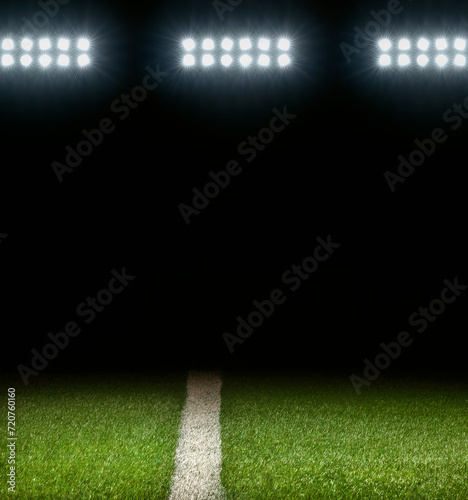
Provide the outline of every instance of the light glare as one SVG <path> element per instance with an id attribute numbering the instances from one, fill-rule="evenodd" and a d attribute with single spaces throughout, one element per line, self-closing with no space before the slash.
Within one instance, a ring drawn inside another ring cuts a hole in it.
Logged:
<path id="1" fill-rule="evenodd" d="M 269 56 L 263 54 L 259 56 L 258 64 L 261 66 L 265 67 L 269 66 L 270 62 L 270 60 Z"/>
<path id="2" fill-rule="evenodd" d="M 429 49 L 430 43 L 427 39 L 423 38 L 421 38 L 418 42 L 417 46 L 418 46 L 419 49 L 425 51 Z"/>
<path id="3" fill-rule="evenodd" d="M 221 62 L 223 66 L 228 67 L 232 64 L 233 60 L 231 56 L 229 55 L 223 55 L 221 58 Z"/>
<path id="4" fill-rule="evenodd" d="M 58 59 L 58 65 L 64 67 L 68 67 L 70 62 L 69 57 L 65 55 L 60 55 Z"/>
<path id="5" fill-rule="evenodd" d="M 466 48 L 466 40 L 464 39 L 459 38 L 455 40 L 454 45 L 455 49 L 460 51 L 464 51 Z"/>
<path id="6" fill-rule="evenodd" d="M 425 55 L 419 55 L 417 59 L 417 62 L 419 66 L 424 67 L 428 64 L 429 60 L 429 58 Z"/>
<path id="7" fill-rule="evenodd" d="M 51 48 L 51 44 L 50 39 L 46 38 L 39 40 L 39 46 L 41 50 L 47 50 Z"/>
<path id="8" fill-rule="evenodd" d="M 448 62 L 448 58 L 444 55 L 440 55 L 436 57 L 436 64 L 440 67 L 444 67 Z"/>
<path id="9" fill-rule="evenodd" d="M 78 44 L 77 45 L 79 50 L 85 51 L 89 50 L 90 46 L 90 42 L 89 40 L 85 38 L 82 38 L 78 40 Z"/>
<path id="10" fill-rule="evenodd" d="M 459 67 L 464 67 L 466 64 L 466 57 L 460 54 L 455 57 L 454 64 Z"/>
<path id="11" fill-rule="evenodd" d="M 183 65 L 189 67 L 189 66 L 193 66 L 195 63 L 195 59 L 193 55 L 187 54 L 189 55 L 185 55 L 183 59 Z"/>
<path id="12" fill-rule="evenodd" d="M 283 38 L 278 41 L 278 49 L 283 50 L 281 51 L 286 51 L 290 49 L 290 41 L 287 39 Z"/>
<path id="13" fill-rule="evenodd" d="M 50 56 L 46 55 L 42 55 L 39 59 L 39 61 L 42 67 L 47 67 L 51 64 L 51 60 Z"/>
<path id="14" fill-rule="evenodd" d="M 265 38 L 261 38 L 258 43 L 258 47 L 259 49 L 264 51 L 268 51 L 270 47 L 270 40 L 269 40 Z"/>
<path id="15" fill-rule="evenodd" d="M 224 50 L 228 51 L 232 50 L 234 43 L 231 39 L 227 38 L 225 38 L 222 42 L 222 44 L 221 45 Z"/>
<path id="16" fill-rule="evenodd" d="M 32 63 L 32 59 L 31 56 L 27 55 L 23 55 L 20 60 L 22 65 L 25 67 L 29 67 Z"/>
<path id="17" fill-rule="evenodd" d="M 22 40 L 21 45 L 22 49 L 28 51 L 32 50 L 33 44 L 32 40 L 26 38 Z"/>
<path id="18" fill-rule="evenodd" d="M 380 56 L 379 61 L 380 66 L 381 66 L 385 67 L 390 65 L 391 63 L 391 58 L 389 55 L 385 54 Z"/>
<path id="19" fill-rule="evenodd" d="M 68 39 L 62 38 L 58 40 L 58 47 L 60 50 L 67 51 L 69 50 L 70 42 Z"/>
<path id="20" fill-rule="evenodd" d="M 215 45 L 214 46 L 214 41 L 211 39 L 205 39 L 202 44 L 202 48 L 205 50 L 213 50 Z"/>
<path id="21" fill-rule="evenodd" d="M 2 64 L 5 68 L 14 64 L 14 60 L 12 56 L 8 54 L 2 56 Z"/>
<path id="22" fill-rule="evenodd" d="M 410 63 L 410 59 L 408 55 L 404 54 L 398 57 L 398 64 L 403 67 L 409 65 Z"/>
<path id="23" fill-rule="evenodd" d="M 246 38 L 240 40 L 240 46 L 241 50 L 247 50 L 251 49 L 252 45 L 250 39 Z"/>
<path id="24" fill-rule="evenodd" d="M 280 56 L 279 55 L 278 62 L 281 67 L 283 67 L 289 65 L 291 61 L 288 55 L 284 54 Z"/>
<path id="25" fill-rule="evenodd" d="M 406 39 L 401 39 L 399 42 L 398 48 L 401 50 L 408 50 L 411 48 L 411 44 L 410 40 Z"/>
<path id="26" fill-rule="evenodd" d="M 202 56 L 202 63 L 204 67 L 211 66 L 213 63 L 214 65 L 214 59 L 212 55 L 208 54 Z"/>
<path id="27" fill-rule="evenodd" d="M 381 50 L 385 52 L 386 51 L 390 50 L 390 49 L 392 45 L 391 41 L 388 39 L 383 39 L 379 41 L 379 46 Z"/>
<path id="28" fill-rule="evenodd" d="M 2 43 L 2 49 L 5 50 L 13 50 L 14 48 L 14 41 L 11 39 L 4 39 Z"/>
<path id="29" fill-rule="evenodd" d="M 192 39 L 187 39 L 183 41 L 182 44 L 185 50 L 190 51 L 192 51 L 195 47 L 195 41 Z"/>
<path id="30" fill-rule="evenodd" d="M 247 55 L 244 55 L 240 57 L 240 63 L 243 67 L 247 67 L 251 64 L 252 60 L 252 58 L 251 57 Z"/>
<path id="31" fill-rule="evenodd" d="M 437 50 L 444 50 L 448 48 L 448 44 L 446 39 L 445 38 L 441 38 L 436 40 L 436 46 Z"/>
<path id="32" fill-rule="evenodd" d="M 89 56 L 85 54 L 78 56 L 78 63 L 80 67 L 83 67 L 89 65 L 91 61 L 90 60 Z"/>

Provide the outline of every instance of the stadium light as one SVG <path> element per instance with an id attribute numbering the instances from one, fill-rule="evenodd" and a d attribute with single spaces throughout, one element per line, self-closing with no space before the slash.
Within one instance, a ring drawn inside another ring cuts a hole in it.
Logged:
<path id="1" fill-rule="evenodd" d="M 88 52 L 91 46 L 91 41 L 87 38 L 78 38 L 74 40 L 67 37 L 60 37 L 38 36 L 37 38 L 31 37 L 16 37 L 12 36 L 2 40 L 0 44 L 1 48 L 0 55 L 1 67 L 7 68 L 16 64 L 20 67 L 27 68 L 43 68 L 54 67 L 67 68 L 73 65 L 79 68 L 83 68 L 91 64 L 91 60 Z"/>
<path id="2" fill-rule="evenodd" d="M 378 66 L 383 67 L 392 66 L 392 61 L 396 61 L 398 67 L 402 68 L 407 67 L 416 62 L 416 66 L 423 68 L 465 68 L 467 65 L 467 56 L 465 52 L 467 48 L 467 39 L 459 37 L 451 39 L 444 37 L 421 37 L 413 39 L 409 37 L 397 39 L 396 44 L 390 39 L 386 38 L 377 40 L 377 46 L 380 51 L 378 58 Z"/>
<path id="3" fill-rule="evenodd" d="M 263 36 L 257 38 L 252 36 L 242 36 L 238 38 L 227 36 L 220 38 L 208 37 L 198 39 L 188 38 L 180 40 L 181 48 L 184 52 L 180 55 L 181 67 L 187 68 L 199 65 L 201 68 L 214 67 L 234 68 L 234 69 L 254 67 L 261 68 L 270 67 L 283 68 L 292 64 L 292 58 L 288 52 L 292 43 L 286 38 L 273 39 Z"/>

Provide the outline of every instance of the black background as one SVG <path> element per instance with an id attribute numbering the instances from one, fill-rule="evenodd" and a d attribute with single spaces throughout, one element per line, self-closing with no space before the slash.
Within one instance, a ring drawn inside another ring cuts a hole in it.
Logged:
<path id="1" fill-rule="evenodd" d="M 372 18 L 369 11 L 387 8 L 385 2 L 261 2 L 246 0 L 220 21 L 211 2 L 70 2 L 49 22 L 49 33 L 86 33 L 92 38 L 95 62 L 90 70 L 62 75 L 34 71 L 0 72 L 1 130 L 1 232 L 9 235 L 0 245 L 4 366 L 30 365 L 31 349 L 42 349 L 50 332 L 57 333 L 69 321 L 78 320 L 83 332 L 51 363 L 48 369 L 107 369 L 191 367 L 202 365 L 325 368 L 361 371 L 364 358 L 375 358 L 381 342 L 393 341 L 401 330 L 414 331 L 408 324 L 410 314 L 439 296 L 446 278 L 468 283 L 466 223 L 466 123 L 455 133 L 442 119 L 445 110 L 468 97 L 468 72 L 377 71 L 372 45 L 347 62 L 339 43 L 353 43 L 355 25 L 363 29 Z M 177 67 L 179 41 L 188 34 L 221 36 L 223 32 L 288 34 L 293 41 L 294 68 L 261 76 L 256 72 L 187 71 Z M 409 347 L 394 365 L 416 370 L 465 367 L 466 297 L 462 295 Z M 312 255 L 318 238 L 330 236 L 342 246 L 295 292 L 287 292 L 287 301 L 231 355 L 222 338 L 224 331 L 235 333 L 237 315 L 245 318 L 253 309 L 252 301 L 266 299 L 274 288 L 286 289 L 280 277 L 293 265 Z M 467 11 L 455 3 L 405 2 L 403 13 L 393 16 L 389 34 L 412 33 L 425 28 L 431 33 L 467 33 Z M 416 140 L 428 137 L 436 126 L 446 129 L 450 138 L 392 195 L 383 173 L 397 170 L 399 154 L 408 157 Z M 231 160 L 238 160 L 244 171 L 187 226 L 179 211 L 179 203 L 191 203 L 193 187 L 204 188 L 211 170 L 220 171 Z M 83 129 L 94 129 L 104 117 L 111 118 L 117 129 L 60 184 L 50 164 L 65 160 L 65 146 L 77 146 Z M 108 285 L 112 270 L 124 268 L 137 278 L 88 326 L 76 314 L 76 306 Z M 298 116 L 250 163 L 236 152 L 239 144 L 268 125 L 275 109 L 286 108 Z M 143 81 L 147 66 L 170 73 L 124 122 L 111 110 L 111 103 Z M 1 32 L 19 32 L 23 16 L 30 17 L 40 9 L 35 1 L 3 6 Z"/>

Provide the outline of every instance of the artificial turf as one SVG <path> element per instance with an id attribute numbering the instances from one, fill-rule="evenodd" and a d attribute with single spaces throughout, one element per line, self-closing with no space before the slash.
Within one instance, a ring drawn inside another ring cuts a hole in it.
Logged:
<path id="1" fill-rule="evenodd" d="M 169 493 L 181 413 L 186 395 L 186 373 L 179 374 L 140 376 L 54 376 L 43 374 L 28 387 L 17 387 L 17 494 L 10 494 L 5 486 L 0 489 L 0 498 L 16 498 L 28 500 L 49 500 L 118 499 L 153 500 L 166 499 Z M 6 478 L 6 456 L 3 461 Z"/>
<path id="2" fill-rule="evenodd" d="M 464 499 L 468 499 L 468 394 L 466 382 L 436 378 L 415 379 L 403 376 L 378 379 L 358 397 L 347 377 L 299 375 L 223 373 L 221 424 L 223 460 L 222 481 L 229 500 L 306 499 Z"/>

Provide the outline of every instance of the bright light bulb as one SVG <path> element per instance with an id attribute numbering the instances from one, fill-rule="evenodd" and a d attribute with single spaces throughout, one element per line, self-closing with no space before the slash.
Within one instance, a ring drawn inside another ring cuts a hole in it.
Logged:
<path id="1" fill-rule="evenodd" d="M 202 61 L 203 66 L 207 67 L 213 65 L 214 63 L 214 59 L 212 55 L 208 54 L 204 55 L 203 54 Z"/>
<path id="2" fill-rule="evenodd" d="M 89 50 L 90 46 L 90 42 L 89 40 L 85 38 L 82 38 L 78 40 L 78 44 L 77 45 L 79 50 L 85 51 Z"/>
<path id="3" fill-rule="evenodd" d="M 228 67 L 232 64 L 233 60 L 231 56 L 229 55 L 223 55 L 221 58 L 221 62 L 223 66 Z"/>
<path id="4" fill-rule="evenodd" d="M 258 64 L 261 66 L 265 67 L 269 66 L 270 62 L 270 60 L 269 56 L 263 54 L 259 56 Z"/>
<path id="5" fill-rule="evenodd" d="M 259 49 L 264 51 L 268 51 L 270 47 L 270 40 L 269 40 L 265 38 L 261 38 L 258 43 L 258 47 Z"/>
<path id="6" fill-rule="evenodd" d="M 88 55 L 84 54 L 83 54 L 78 57 L 78 64 L 80 67 L 84 67 L 90 64 L 91 61 Z"/>
<path id="7" fill-rule="evenodd" d="M 386 51 L 390 50 L 390 49 L 392 45 L 391 41 L 388 39 L 381 39 L 378 44 L 381 50 L 385 52 Z"/>
<path id="8" fill-rule="evenodd" d="M 14 60 L 12 56 L 8 54 L 2 56 L 2 66 L 7 67 L 8 67 L 14 64 Z"/>
<path id="9" fill-rule="evenodd" d="M 279 55 L 278 62 L 281 67 L 284 67 L 290 64 L 291 61 L 288 55 L 284 54 L 280 56 Z"/>
<path id="10" fill-rule="evenodd" d="M 459 38 L 455 40 L 454 45 L 455 49 L 460 51 L 464 51 L 466 48 L 466 40 L 464 39 Z"/>
<path id="11" fill-rule="evenodd" d="M 286 51 L 290 49 L 290 45 L 291 45 L 290 41 L 287 39 L 283 38 L 278 41 L 278 49 L 284 51 Z"/>
<path id="12" fill-rule="evenodd" d="M 193 55 L 188 54 L 184 56 L 183 61 L 183 65 L 187 67 L 192 66 L 195 64 L 195 59 Z"/>
<path id="13" fill-rule="evenodd" d="M 425 55 L 419 55 L 417 58 L 417 62 L 419 66 L 424 67 L 429 63 L 429 58 Z"/>
<path id="14" fill-rule="evenodd" d="M 58 48 L 63 51 L 68 51 L 70 46 L 70 42 L 68 39 L 62 38 L 58 40 Z"/>
<path id="15" fill-rule="evenodd" d="M 213 50 L 214 48 L 214 41 L 211 39 L 205 39 L 202 44 L 202 48 L 205 50 Z"/>
<path id="16" fill-rule="evenodd" d="M 456 55 L 454 62 L 455 65 L 459 67 L 463 67 L 466 66 L 466 57 L 462 55 L 458 54 L 460 55 Z"/>
<path id="17" fill-rule="evenodd" d="M 430 43 L 427 39 L 423 38 L 419 39 L 419 40 L 417 45 L 419 49 L 425 51 L 429 49 Z"/>
<path id="18" fill-rule="evenodd" d="M 46 38 L 39 40 L 39 46 L 41 50 L 49 50 L 51 47 L 51 43 L 50 39 Z"/>
<path id="19" fill-rule="evenodd" d="M 29 67 L 32 63 L 32 59 L 31 56 L 27 55 L 23 55 L 20 60 L 22 65 L 25 67 Z"/>
<path id="20" fill-rule="evenodd" d="M 448 62 L 448 58 L 444 55 L 440 55 L 436 57 L 436 64 L 440 67 L 445 67 Z"/>
<path id="21" fill-rule="evenodd" d="M 251 64 L 252 60 L 252 58 L 251 57 L 247 55 L 244 55 L 240 57 L 240 63 L 243 67 L 247 67 Z"/>
<path id="22" fill-rule="evenodd" d="M 234 43 L 231 39 L 227 38 L 223 39 L 223 40 L 221 45 L 224 50 L 228 51 L 232 50 Z"/>
<path id="23" fill-rule="evenodd" d="M 50 56 L 46 55 L 42 55 L 39 59 L 39 61 L 42 67 L 47 67 L 51 64 L 51 60 Z"/>
<path id="24" fill-rule="evenodd" d="M 252 45 L 250 39 L 246 38 L 242 39 L 239 42 L 241 50 L 247 50 L 251 49 Z"/>
<path id="25" fill-rule="evenodd" d="M 408 55 L 404 54 L 403 54 L 398 57 L 398 62 L 399 66 L 403 67 L 409 65 L 410 63 L 410 59 Z"/>
<path id="26" fill-rule="evenodd" d="M 386 55 L 381 55 L 379 59 L 379 65 L 383 67 L 389 66 L 391 63 L 391 58 L 390 56 L 385 54 Z"/>
<path id="27" fill-rule="evenodd" d="M 183 46 L 186 51 L 192 51 L 195 47 L 196 45 L 194 40 L 192 39 L 185 39 L 182 43 Z"/>
<path id="28" fill-rule="evenodd" d="M 398 48 L 401 50 L 408 50 L 411 48 L 411 44 L 410 40 L 406 39 L 402 39 L 399 41 Z"/>
<path id="29" fill-rule="evenodd" d="M 14 48 L 14 41 L 11 39 L 4 39 L 2 42 L 2 49 L 5 50 L 13 50 Z"/>
<path id="30" fill-rule="evenodd" d="M 22 49 L 28 51 L 32 50 L 33 44 L 32 40 L 26 38 L 22 40 L 21 45 Z"/>
<path id="31" fill-rule="evenodd" d="M 445 38 L 441 38 L 436 40 L 436 48 L 439 50 L 444 50 L 448 48 L 448 44 L 446 39 Z"/>
<path id="32" fill-rule="evenodd" d="M 68 56 L 63 54 L 58 57 L 58 65 L 63 67 L 67 67 L 69 66 L 70 60 Z"/>

